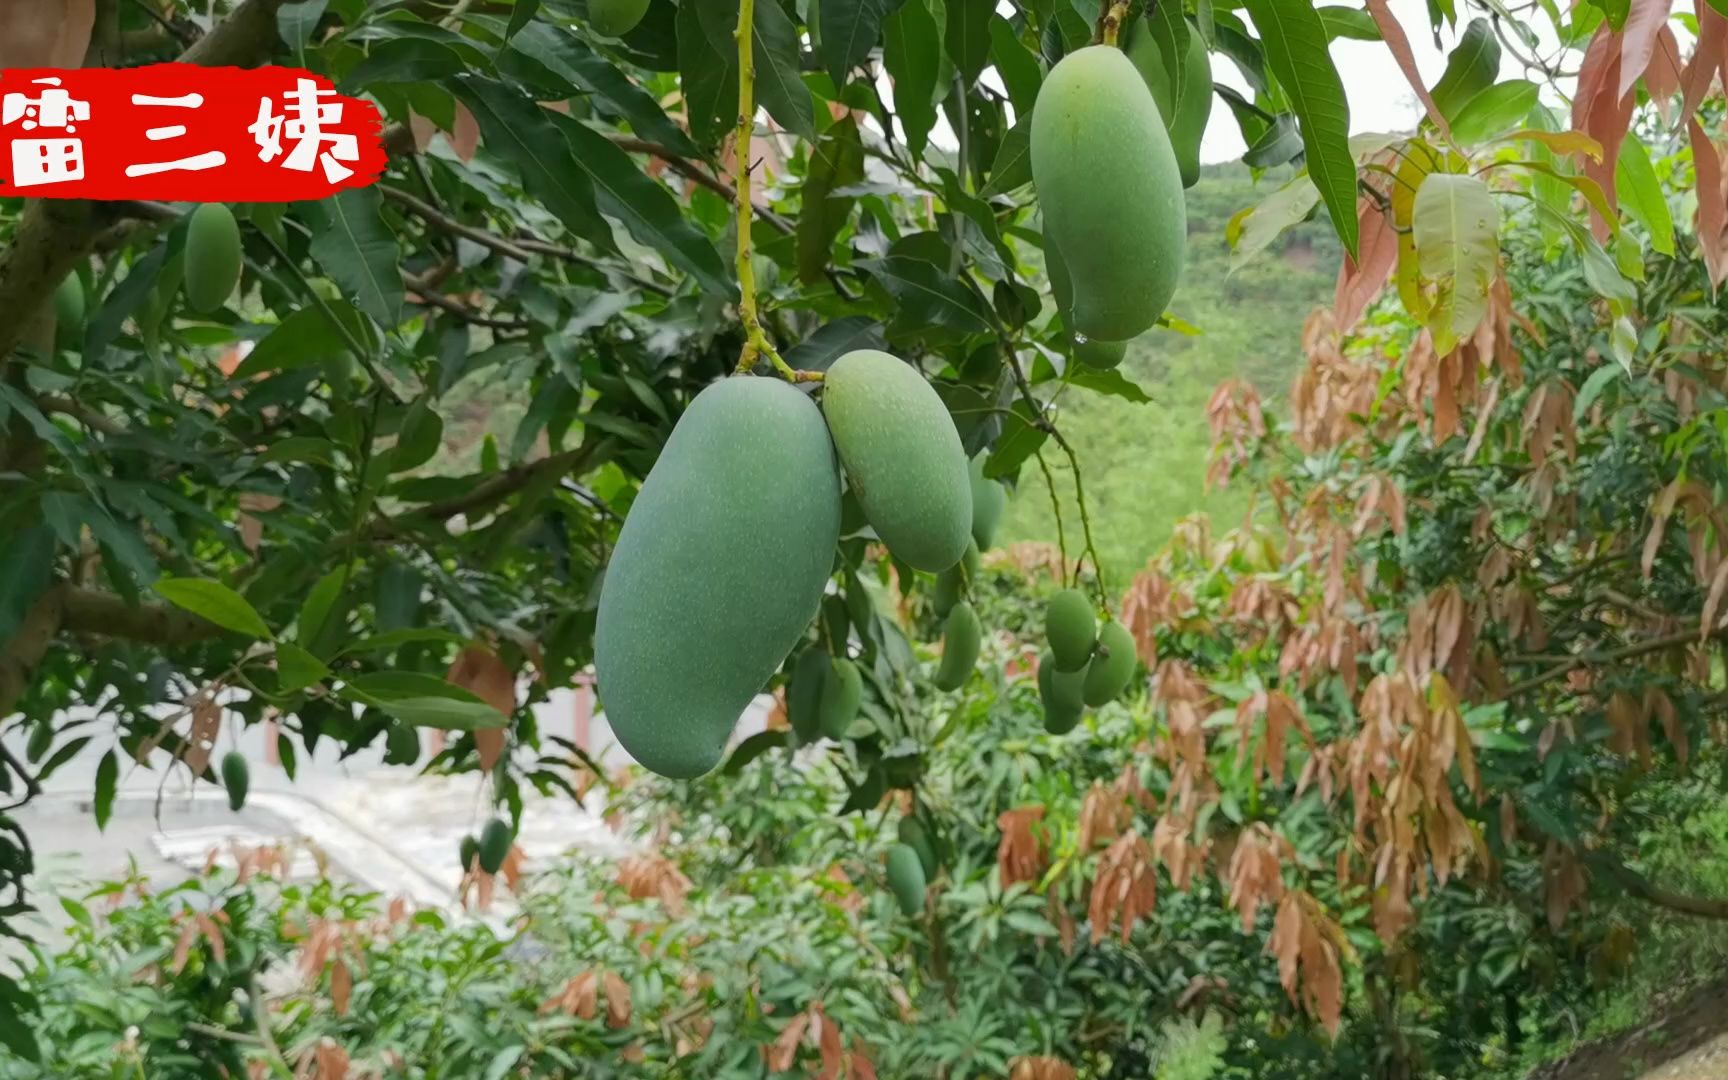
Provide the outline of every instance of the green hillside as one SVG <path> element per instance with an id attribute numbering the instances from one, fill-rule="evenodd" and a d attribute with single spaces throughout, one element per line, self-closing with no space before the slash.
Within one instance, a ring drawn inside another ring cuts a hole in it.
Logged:
<path id="1" fill-rule="evenodd" d="M 1189 243 L 1186 271 L 1171 312 L 1200 329 L 1197 337 L 1157 330 L 1132 344 L 1122 370 L 1155 400 L 1146 405 L 1090 393 L 1064 393 L 1060 426 L 1079 456 L 1093 519 L 1094 538 L 1110 586 L 1119 587 L 1164 543 L 1175 521 L 1202 509 L 1221 522 L 1237 518 L 1247 506 L 1239 492 L 1206 492 L 1204 475 L 1210 444 L 1204 405 L 1218 383 L 1234 375 L 1251 380 L 1266 397 L 1283 397 L 1300 365 L 1300 329 L 1313 308 L 1329 302 L 1340 258 L 1339 244 L 1324 220 L 1308 222 L 1288 232 L 1274 247 L 1233 272 L 1225 232 L 1232 215 L 1261 201 L 1280 181 L 1270 176 L 1256 185 L 1245 166 L 1209 167 L 1188 195 Z M 1048 489 L 1036 467 L 1027 468 L 1010 509 L 1002 542 L 1057 539 Z M 1079 520 L 1069 473 L 1060 453 L 1045 453 L 1062 496 L 1071 552 L 1078 549 Z"/>

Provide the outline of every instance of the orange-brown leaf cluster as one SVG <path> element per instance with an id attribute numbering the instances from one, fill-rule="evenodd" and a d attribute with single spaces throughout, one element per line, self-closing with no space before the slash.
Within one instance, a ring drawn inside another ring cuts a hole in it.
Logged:
<path id="1" fill-rule="evenodd" d="M 1118 924 L 1120 941 L 1126 944 L 1136 923 L 1154 910 L 1157 890 L 1154 858 L 1150 847 L 1136 830 L 1121 835 L 1102 855 L 1091 886 L 1089 916 L 1092 926 L 1092 942 L 1096 944 L 1103 939 L 1113 921 Z"/>
<path id="2" fill-rule="evenodd" d="M 1304 891 L 1292 890 L 1285 894 L 1279 905 L 1267 951 L 1277 957 L 1281 983 L 1292 1001 L 1318 1020 L 1328 1033 L 1335 1037 L 1340 1024 L 1343 992 L 1342 958 L 1348 947 L 1341 927 L 1326 915 L 1315 900 Z"/>
<path id="3" fill-rule="evenodd" d="M 620 862 L 617 881 L 632 899 L 658 898 L 675 918 L 684 912 L 684 899 L 692 887 L 692 883 L 671 860 L 657 854 L 631 855 Z"/>
<path id="4" fill-rule="evenodd" d="M 1003 887 L 1019 882 L 1036 880 L 1047 866 L 1048 848 L 1041 827 L 1046 807 L 1035 805 L 1016 808 L 999 815 L 998 826 L 1002 833 L 998 853 L 999 876 Z"/>

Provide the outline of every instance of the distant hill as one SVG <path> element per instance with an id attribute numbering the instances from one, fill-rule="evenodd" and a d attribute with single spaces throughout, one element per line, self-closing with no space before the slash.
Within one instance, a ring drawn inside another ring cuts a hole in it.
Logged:
<path id="1" fill-rule="evenodd" d="M 1188 196 L 1189 244 L 1184 279 L 1170 310 L 1203 332 L 1194 338 L 1159 329 L 1133 342 L 1122 370 L 1155 399 L 1148 405 L 1072 390 L 1061 397 L 1060 427 L 1080 458 L 1097 548 L 1111 589 L 1120 588 L 1165 541 L 1175 520 L 1200 509 L 1210 513 L 1221 526 L 1235 523 L 1248 505 L 1242 492 L 1204 492 L 1204 474 L 1210 443 L 1203 407 L 1218 382 L 1235 375 L 1251 380 L 1266 398 L 1283 398 L 1300 365 L 1300 329 L 1314 307 L 1329 303 L 1341 255 L 1340 245 L 1324 218 L 1302 224 L 1232 275 L 1225 229 L 1232 215 L 1263 200 L 1283 179 L 1282 174 L 1254 182 L 1245 166 L 1209 166 Z M 1050 499 L 1040 474 L 1034 465 L 1022 472 L 1021 489 L 1011 503 L 1002 541 L 1057 539 Z M 1044 455 L 1056 475 L 1071 554 L 1078 552 L 1079 518 L 1066 465 L 1060 452 Z"/>

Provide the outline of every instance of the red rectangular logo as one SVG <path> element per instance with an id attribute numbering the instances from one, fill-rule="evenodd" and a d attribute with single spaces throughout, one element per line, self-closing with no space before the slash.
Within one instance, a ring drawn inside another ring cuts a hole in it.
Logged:
<path id="1" fill-rule="evenodd" d="M 40 198 L 137 199 L 206 202 L 275 202 L 326 198 L 339 190 L 374 184 L 386 166 L 381 117 L 373 103 L 337 94 L 328 80 L 303 70 L 278 67 L 248 69 L 162 64 L 129 69 L 0 69 L 0 195 Z"/>

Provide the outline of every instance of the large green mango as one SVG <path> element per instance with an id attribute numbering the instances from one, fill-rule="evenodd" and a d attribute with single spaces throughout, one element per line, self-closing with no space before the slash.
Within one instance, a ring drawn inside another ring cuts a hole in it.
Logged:
<path id="1" fill-rule="evenodd" d="M 595 645 L 598 686 L 606 718 L 625 749 L 649 770 L 672 778 L 691 778 L 717 765 L 737 719 L 799 640 L 817 612 L 831 566 L 840 520 L 839 473 L 820 412 L 806 395 L 781 380 L 745 376 L 724 379 L 704 389 L 683 414 L 630 509 L 605 574 L 598 610 Z"/>
<path id="2" fill-rule="evenodd" d="M 198 207 L 190 216 L 184 251 L 184 283 L 188 300 L 195 311 L 205 313 L 216 311 L 225 304 L 240 280 L 243 264 L 242 242 L 237 222 L 228 207 L 220 203 L 206 203 Z"/>
<path id="3" fill-rule="evenodd" d="M 964 554 L 972 535 L 972 492 L 966 455 L 951 417 L 941 399 L 917 370 L 887 353 L 859 349 L 842 356 L 824 374 L 823 409 L 851 491 L 855 493 L 869 523 L 893 555 L 920 571 L 939 572 L 954 566 Z"/>
<path id="4" fill-rule="evenodd" d="M 622 37 L 636 27 L 648 10 L 651 0 L 589 0 L 588 6 L 589 24 L 595 32 L 607 37 Z"/>
<path id="5" fill-rule="evenodd" d="M 927 884 L 923 866 L 915 849 L 905 843 L 897 843 L 889 849 L 886 862 L 886 874 L 889 885 L 903 914 L 909 917 L 915 916 L 924 910 Z"/>
<path id="6" fill-rule="evenodd" d="M 1030 140 L 1034 182 L 1044 221 L 1047 257 L 1053 239 L 1072 286 L 1074 330 L 1089 339 L 1124 341 L 1152 327 L 1164 311 L 1180 280 L 1186 236 L 1186 218 L 1178 166 L 1158 108 L 1142 77 L 1119 48 L 1093 45 L 1070 54 L 1059 62 L 1042 85 L 1033 113 Z"/>
<path id="7" fill-rule="evenodd" d="M 1146 19 L 1140 19 L 1131 27 L 1124 51 L 1142 75 L 1163 117 L 1178 165 L 1184 189 L 1192 187 L 1199 179 L 1201 142 L 1210 117 L 1213 95 L 1210 61 L 1204 41 L 1194 27 L 1190 24 L 1180 81 L 1171 77 L 1168 64 Z"/>

